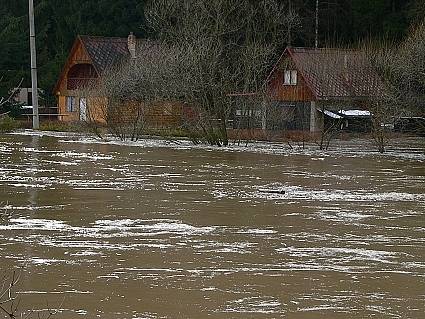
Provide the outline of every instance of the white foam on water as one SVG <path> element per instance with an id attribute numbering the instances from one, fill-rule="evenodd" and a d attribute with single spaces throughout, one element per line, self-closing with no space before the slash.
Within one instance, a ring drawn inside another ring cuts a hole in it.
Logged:
<path id="1" fill-rule="evenodd" d="M 99 252 L 97 252 L 86 250 L 88 251 L 83 251 L 75 253 L 71 253 L 65 252 L 65 254 L 69 254 L 71 256 L 81 257 L 86 256 L 94 256 L 103 255 Z"/>
<path id="2" fill-rule="evenodd" d="M 8 221 L 12 224 L 6 225 L 0 225 L 0 230 L 40 230 L 51 231 L 66 230 L 71 228 L 62 221 L 56 220 L 41 219 L 21 218 L 13 218 Z"/>
<path id="3" fill-rule="evenodd" d="M 29 184 L 21 183 L 9 183 L 8 185 L 13 187 L 22 188 L 30 188 L 41 189 L 45 189 L 49 186 L 48 185 L 33 183 Z"/>
<path id="4" fill-rule="evenodd" d="M 359 190 L 350 191 L 337 189 L 331 190 L 319 190 L 306 188 L 299 186 L 293 186 L 281 184 L 271 184 L 273 185 L 262 186 L 258 186 L 254 192 L 239 192 L 237 193 L 231 190 L 220 190 L 213 193 L 216 198 L 221 198 L 225 197 L 232 198 L 236 197 L 251 198 L 257 198 L 277 200 L 307 200 L 312 201 L 341 202 L 374 202 L 397 201 L 405 201 L 410 202 L 425 201 L 425 193 L 386 192 L 371 192 Z M 282 194 L 272 192 L 276 190 L 283 193 Z"/>
<path id="5" fill-rule="evenodd" d="M 168 222 L 159 221 L 159 222 L 143 220 L 135 219 L 137 220 L 124 219 L 122 220 L 97 220 L 95 223 L 95 227 L 104 230 L 112 230 L 125 231 L 130 230 L 132 231 L 141 230 L 149 232 L 154 232 L 162 234 L 169 233 L 185 234 L 189 235 L 211 233 L 217 228 L 213 226 L 198 227 L 187 224 L 182 223 L 178 221 L 169 220 Z"/>
<path id="6" fill-rule="evenodd" d="M 63 161 L 59 161 L 47 160 L 44 159 L 41 161 L 47 164 L 52 164 L 62 166 L 77 166 L 81 165 L 81 163 L 73 161 L 67 162 Z"/>
<path id="7" fill-rule="evenodd" d="M 38 149 L 30 147 L 24 147 L 20 149 L 19 150 L 19 151 L 33 153 L 39 153 L 50 154 L 57 153 L 56 151 L 52 151 L 40 149 Z"/>
<path id="8" fill-rule="evenodd" d="M 369 261 L 385 263 L 394 263 L 393 259 L 399 256 L 399 253 L 386 251 L 380 251 L 361 248 L 349 248 L 327 247 L 286 247 L 275 249 L 279 253 L 288 254 L 294 258 L 303 258 L 307 257 L 315 259 L 318 258 L 325 258 L 330 263 L 337 261 L 335 260 L 346 261 Z"/>
<path id="9" fill-rule="evenodd" d="M 113 159 L 113 155 L 107 155 L 95 154 L 83 153 L 68 151 L 65 152 L 57 153 L 57 156 L 60 157 L 74 159 L 82 159 L 95 161 L 102 160 L 109 160 Z"/>
<path id="10" fill-rule="evenodd" d="M 24 130 L 10 133 L 14 135 L 35 136 L 48 136 L 63 139 L 58 142 L 67 143 L 93 144 L 118 145 L 145 148 L 154 148 L 163 147 L 183 150 L 192 149 L 201 149 L 207 151 L 234 152 L 250 152 L 255 153 L 287 156 L 294 155 L 305 155 L 315 159 L 323 160 L 329 157 L 356 157 L 360 158 L 373 156 L 377 158 L 390 158 L 411 160 L 418 161 L 425 161 L 425 153 L 419 147 L 417 150 L 411 149 L 399 148 L 398 150 L 392 149 L 383 154 L 377 153 L 371 144 L 367 145 L 364 140 L 354 140 L 349 143 L 350 147 L 342 148 L 338 146 L 325 152 L 317 149 L 317 145 L 307 143 L 304 148 L 296 145 L 291 149 L 284 143 L 254 142 L 244 145 L 231 145 L 218 148 L 207 145 L 194 145 L 189 139 L 177 139 L 172 141 L 161 139 L 146 137 L 133 142 L 131 141 L 122 141 L 112 136 L 107 136 L 102 140 L 80 133 L 42 131 Z M 356 143 L 361 145 L 361 148 L 357 147 Z M 394 140 L 394 145 L 398 141 Z"/>
<path id="11" fill-rule="evenodd" d="M 20 211 L 26 211 L 41 210 L 60 209 L 66 205 L 43 206 L 35 206 L 31 205 L 23 206 L 18 206 L 7 204 L 2 206 L 0 202 L 0 210 L 13 212 Z"/>
<path id="12" fill-rule="evenodd" d="M 68 260 L 51 259 L 39 258 L 35 257 L 28 260 L 28 261 L 35 265 L 43 265 L 48 266 L 53 264 L 62 263 L 72 263 L 72 262 Z"/>
<path id="13" fill-rule="evenodd" d="M 246 234 L 261 235 L 265 235 L 276 234 L 277 232 L 277 231 L 270 229 L 248 229 L 246 230 L 240 230 L 236 233 L 241 234 Z"/>
<path id="14" fill-rule="evenodd" d="M 375 218 L 375 215 L 371 214 L 367 214 L 358 212 L 350 211 L 341 211 L 338 207 L 338 210 L 321 210 L 313 217 L 311 218 L 315 219 L 317 215 L 317 217 L 322 219 L 346 223 L 351 223 L 349 224 L 363 222 L 367 219 L 370 218 Z"/>
<path id="15" fill-rule="evenodd" d="M 283 313 L 282 303 L 273 297 L 245 297 L 240 299 L 234 300 L 226 303 L 225 308 L 216 312 L 231 313 L 251 313 L 264 314 Z"/>
<path id="16" fill-rule="evenodd" d="M 335 312 L 333 311 L 341 312 L 345 312 L 347 313 L 351 311 L 350 309 L 346 307 L 342 307 L 330 305 L 319 305 L 321 306 L 310 307 L 298 308 L 297 311 L 306 312 L 318 312 L 326 310 L 326 311 L 330 311 Z"/>
<path id="17" fill-rule="evenodd" d="M 21 291 L 15 292 L 19 295 L 24 294 L 22 295 L 29 294 L 61 294 L 59 295 L 66 294 L 79 294 L 83 295 L 92 294 L 94 293 L 91 291 L 84 291 L 74 290 L 56 291 L 43 291 L 31 290 L 27 290 L 25 291 Z"/>

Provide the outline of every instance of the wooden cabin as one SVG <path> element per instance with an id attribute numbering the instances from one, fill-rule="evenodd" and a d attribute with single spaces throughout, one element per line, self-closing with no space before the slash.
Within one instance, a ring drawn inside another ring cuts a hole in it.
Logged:
<path id="1" fill-rule="evenodd" d="M 336 115 L 335 111 L 348 110 L 362 110 L 367 109 L 367 102 L 371 97 L 376 96 L 382 92 L 382 83 L 379 76 L 372 67 L 364 53 L 358 50 L 299 48 L 288 47 L 275 65 L 266 82 L 270 103 L 268 103 L 267 117 L 263 121 L 263 129 L 309 130 L 311 132 L 317 132 L 323 130 L 326 122 L 332 121 L 340 117 L 344 118 L 343 112 Z"/>
<path id="2" fill-rule="evenodd" d="M 120 63 L 127 63 L 133 58 L 137 58 L 137 53 L 143 50 L 154 50 L 155 46 L 148 40 L 138 40 L 132 33 L 126 38 L 83 36 L 77 36 L 56 85 L 54 90 L 58 100 L 59 121 L 74 122 L 96 121 L 102 123 L 106 122 L 108 107 L 104 107 L 109 102 L 105 97 L 90 98 L 89 104 L 83 92 L 97 83 L 112 68 Z M 162 127 L 175 126 L 179 124 L 182 111 L 182 106 L 176 103 L 163 103 L 152 106 L 144 115 L 150 127 Z M 134 103 L 130 101 L 119 107 L 120 117 L 124 120 L 132 116 L 131 111 L 134 107 Z"/>

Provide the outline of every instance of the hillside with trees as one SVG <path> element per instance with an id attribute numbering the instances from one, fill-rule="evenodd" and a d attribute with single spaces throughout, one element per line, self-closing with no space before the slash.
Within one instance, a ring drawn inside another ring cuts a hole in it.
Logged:
<path id="1" fill-rule="evenodd" d="M 47 91 L 47 99 L 77 34 L 126 37 L 131 30 L 139 37 L 150 37 L 154 31 L 147 29 L 144 12 L 148 0 L 101 0 L 97 1 L 87 0 L 35 0 L 36 25 L 40 87 Z M 421 19 L 425 15 L 424 0 L 330 0 L 319 2 L 319 46 L 345 46 L 354 45 L 366 39 L 399 41 L 404 38 L 412 23 Z M 0 4 L 0 37 L 1 41 L 0 52 L 0 96 L 4 96 L 6 92 L 23 78 L 23 86 L 30 86 L 29 71 L 30 59 L 29 54 L 27 0 L 2 0 Z M 298 16 L 298 23 L 289 27 L 288 36 L 281 40 L 276 50 L 282 50 L 289 42 L 298 46 L 314 46 L 316 0 L 279 0 L 282 6 Z M 50 102 L 54 104 L 54 99 L 50 97 Z"/>

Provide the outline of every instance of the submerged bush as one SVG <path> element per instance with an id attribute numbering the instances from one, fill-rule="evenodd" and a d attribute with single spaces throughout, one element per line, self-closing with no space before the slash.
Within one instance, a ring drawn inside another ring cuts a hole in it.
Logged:
<path id="1" fill-rule="evenodd" d="M 20 127 L 19 122 L 14 119 L 8 115 L 2 115 L 4 116 L 0 116 L 0 132 L 4 133 L 11 132 L 19 128 Z"/>
<path id="2" fill-rule="evenodd" d="M 42 122 L 40 125 L 40 130 L 45 131 L 70 131 L 71 129 L 70 125 L 67 123 L 60 122 L 56 121 L 45 121 L 47 122 Z"/>
<path id="3" fill-rule="evenodd" d="M 45 131 L 67 132 L 78 132 L 85 133 L 89 131 L 88 126 L 83 123 L 71 123 L 56 121 L 45 121 L 40 124 L 40 130 Z"/>

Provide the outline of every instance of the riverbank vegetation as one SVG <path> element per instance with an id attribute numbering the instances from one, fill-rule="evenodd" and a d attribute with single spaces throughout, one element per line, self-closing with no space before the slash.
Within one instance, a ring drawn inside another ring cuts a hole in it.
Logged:
<path id="1" fill-rule="evenodd" d="M 373 115 L 372 120 L 372 136 L 376 146 L 380 152 L 384 152 L 386 147 L 390 141 L 390 132 L 388 125 L 397 121 L 404 117 L 412 117 L 416 116 L 425 117 L 425 19 L 418 24 L 412 27 L 407 38 L 399 44 L 391 43 L 367 44 L 362 48 L 368 56 L 372 64 L 377 71 L 383 83 L 383 90 L 373 99 L 368 104 L 368 108 Z M 423 123 L 418 123 L 418 131 L 425 132 L 425 128 Z"/>
<path id="2" fill-rule="evenodd" d="M 145 134 L 148 127 L 146 114 L 158 104 L 169 101 L 183 105 L 190 105 L 193 116 L 186 120 L 180 129 L 196 143 L 204 142 L 220 146 L 229 144 L 229 122 L 233 121 L 231 116 L 235 109 L 252 119 L 264 117 L 265 108 L 272 111 L 264 82 L 272 64 L 278 59 L 279 48 L 283 38 L 285 43 L 291 43 L 292 34 L 301 28 L 302 17 L 294 11 L 289 11 L 277 1 L 268 1 L 252 4 L 246 1 L 185 1 L 183 7 L 170 0 L 151 2 L 145 9 L 146 24 L 151 33 L 152 41 L 148 50 L 143 50 L 129 63 L 111 70 L 98 85 L 82 93 L 91 103 L 102 106 L 103 121 L 109 132 L 123 140 L 127 139 L 134 140 Z M 358 45 L 382 80 L 382 85 L 370 87 L 370 96 L 365 103 L 371 115 L 371 139 L 379 152 L 384 152 L 391 140 L 394 123 L 403 116 L 425 116 L 424 98 L 425 86 L 425 25 L 423 21 L 412 25 L 405 41 L 364 41 Z M 315 140 L 320 149 L 327 149 L 333 139 L 341 135 L 340 124 L 336 122 L 318 134 L 303 135 L 303 141 Z M 244 140 L 259 138 L 258 123 L 245 123 L 245 127 L 241 129 L 232 124 L 231 135 Z M 285 119 L 279 114 L 268 114 L 273 127 L 278 127 Z M 97 115 L 93 115 L 89 123 L 98 134 Z M 259 139 L 268 139 L 267 133 Z M 288 138 L 289 145 L 295 140 Z"/>

